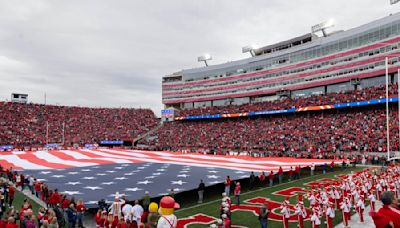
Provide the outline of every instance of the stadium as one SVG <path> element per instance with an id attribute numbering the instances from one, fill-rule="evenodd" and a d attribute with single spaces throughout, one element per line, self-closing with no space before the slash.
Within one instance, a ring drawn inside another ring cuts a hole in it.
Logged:
<path id="1" fill-rule="evenodd" d="M 400 227 L 400 212 L 397 198 L 400 193 L 400 167 L 397 162 L 400 157 L 400 13 L 394 13 L 347 30 L 332 31 L 333 19 L 311 27 L 311 32 L 261 47 L 252 45 L 243 47 L 242 51 L 251 57 L 225 63 L 211 64 L 212 58 L 208 53 L 199 57 L 197 61 L 206 63 L 204 67 L 180 70 L 162 77 L 161 88 L 163 108 L 160 115 L 149 108 L 97 107 L 47 103 L 29 102 L 29 93 L 12 93 L 10 101 L 0 101 L 0 227 L 180 227 L 288 227 Z"/>

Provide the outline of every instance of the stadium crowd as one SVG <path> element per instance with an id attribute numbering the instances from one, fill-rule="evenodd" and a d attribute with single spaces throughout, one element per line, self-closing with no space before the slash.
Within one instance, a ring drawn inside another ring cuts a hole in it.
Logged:
<path id="1" fill-rule="evenodd" d="M 192 151 L 225 153 L 235 151 L 259 152 L 266 156 L 270 155 L 275 156 L 281 154 L 289 155 L 294 154 L 298 156 L 320 152 L 317 154 L 332 154 L 336 152 L 386 152 L 386 114 L 384 108 L 376 109 L 356 109 L 337 111 L 313 112 L 290 115 L 278 115 L 267 117 L 250 118 L 250 117 L 209 120 L 177 121 L 165 124 L 152 135 L 156 137 L 149 137 L 145 143 L 152 149 L 160 149 L 176 151 Z M 391 150 L 398 151 L 399 147 L 398 117 L 396 109 L 390 111 L 391 117 L 390 122 Z"/>
<path id="2" fill-rule="evenodd" d="M 301 97 L 295 98 L 285 97 L 280 100 L 273 101 L 269 101 L 239 105 L 218 106 L 184 109 L 180 111 L 176 111 L 176 116 L 206 115 L 207 114 L 227 114 L 247 112 L 252 111 L 275 110 L 286 109 L 310 106 L 319 105 L 332 105 L 338 103 L 343 103 L 385 98 L 386 94 L 386 88 L 383 84 L 379 86 L 366 88 L 359 90 L 354 90 L 336 93 L 335 92 L 307 97 Z M 389 97 L 397 96 L 397 84 L 391 84 L 389 88 Z"/>
<path id="3" fill-rule="evenodd" d="M 74 144 L 84 145 L 86 143 L 95 143 L 101 140 L 118 140 L 131 139 L 148 131 L 157 125 L 158 121 L 153 112 L 149 109 L 108 108 L 99 108 L 77 107 L 59 106 L 35 104 L 24 104 L 9 102 L 0 102 L 0 145 L 27 146 L 42 146 L 46 144 L 47 124 L 48 126 L 48 143 L 62 143 L 64 131 L 65 145 L 70 146 Z"/>

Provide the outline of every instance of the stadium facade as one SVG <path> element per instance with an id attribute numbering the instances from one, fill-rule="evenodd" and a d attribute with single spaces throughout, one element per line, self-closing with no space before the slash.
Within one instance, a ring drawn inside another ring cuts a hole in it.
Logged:
<path id="1" fill-rule="evenodd" d="M 400 12 L 355 28 L 345 31 L 334 32 L 325 37 L 319 37 L 311 33 L 257 49 L 254 57 L 222 64 L 199 68 L 185 70 L 162 77 L 162 101 L 166 108 L 191 108 L 212 106 L 237 105 L 278 99 L 283 96 L 299 97 L 365 88 L 385 83 L 385 58 L 389 56 L 389 70 L 391 82 L 398 82 L 394 75 L 399 66 L 400 52 Z"/>

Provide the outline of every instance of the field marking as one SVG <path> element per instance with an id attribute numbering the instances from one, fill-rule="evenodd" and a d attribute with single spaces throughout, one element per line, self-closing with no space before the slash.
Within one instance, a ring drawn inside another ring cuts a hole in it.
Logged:
<path id="1" fill-rule="evenodd" d="M 319 176 L 323 176 L 331 173 L 327 173 L 325 174 L 321 173 L 316 175 L 306 177 L 298 180 L 294 180 L 289 182 L 287 182 L 280 184 L 274 185 L 271 187 L 267 187 L 251 191 L 246 192 L 242 194 L 241 195 L 241 196 L 266 190 L 267 189 L 271 189 L 275 187 L 277 187 L 288 184 L 289 183 L 293 183 L 297 182 L 301 180 L 305 180 L 313 178 Z M 220 199 L 216 199 L 218 200 L 213 200 L 205 203 L 199 204 L 189 207 L 181 209 L 176 211 L 177 213 L 183 211 L 200 207 L 211 204 L 222 200 Z M 234 195 L 229 198 L 234 199 Z M 366 167 L 364 166 L 357 166 L 360 167 Z M 350 172 L 353 173 L 353 171 Z M 336 172 L 338 172 L 337 170 Z M 335 173 L 334 171 L 333 173 Z"/>

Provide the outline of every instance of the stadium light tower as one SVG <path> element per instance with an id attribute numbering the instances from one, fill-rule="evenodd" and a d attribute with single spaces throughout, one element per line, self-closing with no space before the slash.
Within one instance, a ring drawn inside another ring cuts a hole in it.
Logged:
<path id="1" fill-rule="evenodd" d="M 329 19 L 328 21 L 317 24 L 311 27 L 312 34 L 313 33 L 315 33 L 319 31 L 322 31 L 324 37 L 326 37 L 327 36 L 326 29 L 334 26 L 335 24 L 335 23 L 334 19 Z"/>
<path id="2" fill-rule="evenodd" d="M 258 46 L 253 44 L 254 45 L 248 45 L 244 47 L 242 47 L 242 53 L 246 53 L 249 52 L 253 58 L 255 55 L 255 50 L 259 49 L 258 48 Z"/>
<path id="3" fill-rule="evenodd" d="M 210 60 L 212 60 L 212 58 L 210 54 L 205 54 L 203 55 L 198 57 L 198 62 L 204 62 L 207 67 L 208 65 L 207 61 Z"/>

